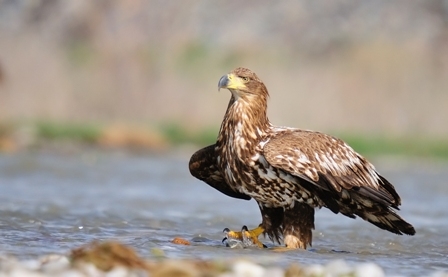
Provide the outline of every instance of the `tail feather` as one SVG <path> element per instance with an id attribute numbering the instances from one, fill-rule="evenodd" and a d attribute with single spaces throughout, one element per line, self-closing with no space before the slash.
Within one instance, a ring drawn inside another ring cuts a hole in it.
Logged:
<path id="1" fill-rule="evenodd" d="M 346 216 L 353 218 L 358 216 L 378 227 L 396 234 L 403 235 L 401 234 L 413 235 L 416 233 L 413 226 L 398 215 L 394 210 L 399 210 L 399 205 L 401 204 L 401 200 L 393 185 L 382 176 L 378 175 L 380 186 L 376 189 L 372 187 L 366 186 L 350 189 L 342 189 L 339 195 L 339 199 L 336 200 L 339 211 Z M 329 207 L 333 212 L 338 211 L 336 209 Z M 324 201 L 327 207 L 329 206 L 327 202 Z M 333 199 L 335 198 L 330 196 L 328 197 Z"/>
<path id="2" fill-rule="evenodd" d="M 371 223 L 380 228 L 391 232 L 400 235 L 404 234 L 409 235 L 413 235 L 416 233 L 414 227 L 406 221 L 393 211 L 388 208 L 384 208 L 373 211 L 365 210 L 357 211 L 356 214 L 365 220 Z"/>
<path id="3" fill-rule="evenodd" d="M 375 198 L 366 198 L 364 195 L 354 192 L 345 195 L 348 197 L 341 199 L 339 205 L 341 208 L 341 213 L 352 218 L 358 216 L 367 221 L 380 228 L 399 235 L 405 234 L 409 235 L 413 235 L 416 233 L 414 227 L 397 214 L 393 209 L 399 209 L 390 204 L 388 205 L 381 202 L 375 201 Z"/>

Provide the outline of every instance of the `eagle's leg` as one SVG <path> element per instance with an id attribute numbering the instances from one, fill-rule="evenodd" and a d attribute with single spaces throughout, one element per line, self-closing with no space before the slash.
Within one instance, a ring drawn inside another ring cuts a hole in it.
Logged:
<path id="1" fill-rule="evenodd" d="M 264 233 L 264 229 L 261 225 L 256 228 L 250 230 L 245 226 L 243 226 L 241 231 L 240 232 L 236 231 L 232 231 L 227 228 L 224 229 L 225 237 L 222 241 L 230 241 L 234 240 L 241 241 L 244 247 L 257 246 L 260 248 L 267 248 L 264 244 L 259 241 L 258 237 L 263 233 Z"/>
<path id="2" fill-rule="evenodd" d="M 274 242 L 280 243 L 282 238 L 283 230 L 283 225 L 284 211 L 283 207 L 265 207 L 262 203 L 258 202 L 258 203 L 262 217 L 262 223 L 259 225 L 265 230 L 264 232 L 265 236 L 267 234 L 270 239 Z"/>
<path id="3" fill-rule="evenodd" d="M 314 208 L 304 203 L 295 202 L 294 207 L 290 208 L 285 208 L 284 212 L 283 227 L 283 234 L 285 246 L 288 248 L 297 248 L 306 249 L 308 245 L 311 246 L 312 244 L 312 231 L 314 228 Z"/>

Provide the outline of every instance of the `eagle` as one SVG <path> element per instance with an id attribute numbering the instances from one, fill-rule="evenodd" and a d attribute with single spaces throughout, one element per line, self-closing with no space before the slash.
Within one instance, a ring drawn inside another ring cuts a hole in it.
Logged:
<path id="1" fill-rule="evenodd" d="M 320 132 L 272 125 L 267 116 L 267 102 L 269 95 L 267 88 L 255 73 L 246 68 L 239 67 L 219 79 L 218 88 L 228 89 L 232 94 L 215 144 L 203 148 L 194 153 L 189 162 L 190 174 L 226 195 L 234 198 L 248 200 L 252 198 L 257 202 L 261 213 L 262 223 L 250 231 L 244 225 L 241 231 L 232 231 L 224 229 L 226 236 L 223 241 L 227 239 L 239 240 L 246 246 L 253 245 L 265 247 L 257 238 L 262 234 L 266 235 L 275 243 L 283 242 L 286 247 L 305 249 L 312 244 L 312 231 L 314 227 L 314 210 L 324 207 L 336 214 L 341 214 L 350 218 L 360 217 L 378 227 L 396 234 L 415 235 L 415 228 L 396 213 L 401 203 L 400 197 L 392 184 L 377 172 L 374 166 L 342 140 Z"/>

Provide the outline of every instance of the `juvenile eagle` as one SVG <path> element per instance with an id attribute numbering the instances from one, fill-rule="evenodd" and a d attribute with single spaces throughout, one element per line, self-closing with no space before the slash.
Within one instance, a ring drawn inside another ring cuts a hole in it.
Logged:
<path id="1" fill-rule="evenodd" d="M 401 200 L 393 185 L 378 173 L 372 164 L 341 140 L 322 133 L 292 128 L 272 126 L 267 117 L 267 102 L 269 94 L 263 82 L 251 70 L 239 67 L 219 80 L 218 87 L 228 89 L 232 94 L 220 129 L 217 142 L 194 153 L 189 162 L 189 168 L 192 175 L 228 196 L 247 200 L 254 198 L 258 204 L 262 217 L 262 222 L 258 227 L 250 231 L 244 228 L 241 233 L 227 230 L 227 237 L 241 240 L 246 244 L 255 244 L 262 247 L 258 239 L 259 234 L 267 234 L 270 239 L 279 243 L 283 240 L 287 248 L 305 248 L 312 243 L 312 229 L 314 229 L 314 209 L 324 207 L 351 218 L 358 216 L 380 228 L 398 234 L 414 235 L 415 231 L 412 225 L 401 218 L 394 210 L 398 210 Z"/>

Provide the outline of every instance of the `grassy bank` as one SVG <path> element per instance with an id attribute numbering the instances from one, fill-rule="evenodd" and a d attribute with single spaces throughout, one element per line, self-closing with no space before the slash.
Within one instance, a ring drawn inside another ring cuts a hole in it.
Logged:
<path id="1" fill-rule="evenodd" d="M 440 138 L 430 138 L 406 136 L 399 137 L 395 137 L 384 135 L 370 136 L 358 134 L 341 134 L 339 137 L 346 141 L 352 148 L 366 156 L 392 155 L 407 157 L 419 157 L 445 159 L 448 160 L 448 140 Z"/>
<path id="2" fill-rule="evenodd" d="M 136 125 L 114 124 L 110 125 L 98 124 L 67 123 L 43 121 L 30 123 L 0 123 L 0 152 L 11 152 L 44 146 L 53 143 L 71 142 L 101 147 L 138 148 L 153 150 L 164 150 L 184 145 L 191 145 L 204 146 L 213 143 L 216 139 L 219 127 L 212 127 L 193 130 L 176 123 L 167 123 L 156 125 Z M 410 136 L 398 136 L 379 135 L 371 136 L 363 134 L 347 133 L 338 133 L 337 136 L 344 140 L 357 151 L 364 155 L 369 157 L 387 155 L 394 156 L 435 158 L 448 160 L 448 139 Z"/>

